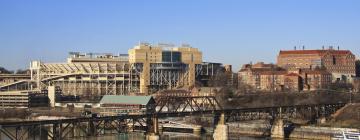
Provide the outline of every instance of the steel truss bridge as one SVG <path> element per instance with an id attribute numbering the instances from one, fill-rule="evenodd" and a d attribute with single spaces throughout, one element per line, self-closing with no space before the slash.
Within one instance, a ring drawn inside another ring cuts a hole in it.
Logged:
<path id="1" fill-rule="evenodd" d="M 196 116 L 214 116 L 214 123 L 218 120 L 220 116 L 224 115 L 226 121 L 252 120 L 280 117 L 290 118 L 305 117 L 316 118 L 329 116 L 345 105 L 345 103 L 327 104 L 298 105 L 288 106 L 281 106 L 254 108 L 228 109 L 222 108 L 213 96 L 185 96 L 181 97 L 171 96 L 156 97 L 156 111 L 151 113 L 143 114 L 133 114 L 114 116 L 90 117 L 71 118 L 67 119 L 32 121 L 8 122 L 0 123 L 0 132 L 10 139 L 14 140 L 37 139 L 46 139 L 50 138 L 55 140 L 91 136 L 98 136 L 108 134 L 124 133 L 136 130 L 141 130 L 150 133 L 158 133 L 158 119 L 161 118 L 175 117 Z"/>

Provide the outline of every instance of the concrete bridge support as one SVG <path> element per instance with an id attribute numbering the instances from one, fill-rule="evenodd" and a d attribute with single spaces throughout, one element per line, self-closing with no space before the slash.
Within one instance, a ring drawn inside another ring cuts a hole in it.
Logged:
<path id="1" fill-rule="evenodd" d="M 55 107 L 55 86 L 49 86 L 48 89 L 48 94 L 50 105 L 50 107 L 53 107 L 51 108 Z"/>
<path id="2" fill-rule="evenodd" d="M 284 120 L 280 118 L 279 119 L 275 119 L 271 129 L 271 138 L 283 138 L 285 137 L 284 130 Z"/>
<path id="3" fill-rule="evenodd" d="M 201 135 L 201 131 L 202 127 L 200 126 L 193 126 L 193 134 L 197 136 L 200 136 Z"/>
<path id="4" fill-rule="evenodd" d="M 147 125 L 148 129 L 148 133 L 146 135 L 146 140 L 158 140 L 160 139 L 159 132 L 158 118 L 155 116 L 151 117 L 153 118 L 148 118 Z"/>
<path id="5" fill-rule="evenodd" d="M 223 113 L 222 112 L 219 118 L 219 120 L 216 126 L 215 127 L 213 136 L 214 140 L 228 140 L 228 125 L 225 124 L 225 114 Z"/>
<path id="6" fill-rule="evenodd" d="M 159 140 L 160 138 L 160 136 L 159 135 L 151 134 L 147 134 L 146 136 L 146 140 Z"/>

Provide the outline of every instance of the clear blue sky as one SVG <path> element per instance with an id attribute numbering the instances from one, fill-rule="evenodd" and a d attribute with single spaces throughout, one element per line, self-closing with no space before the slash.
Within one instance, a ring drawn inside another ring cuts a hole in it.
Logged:
<path id="1" fill-rule="evenodd" d="M 339 46 L 343 49 L 349 49 L 358 57 L 360 53 L 360 0 L 235 0 L 231 1 L 223 0 L 150 0 L 57 0 L 0 0 L 0 65 L 9 69 L 28 68 L 30 60 L 41 60 L 45 62 L 64 62 L 69 51 L 94 52 L 127 53 L 128 49 L 132 47 L 140 41 L 155 43 L 161 42 L 178 44 L 187 43 L 202 50 L 205 61 L 221 62 L 234 65 L 235 71 L 244 63 L 260 61 L 275 62 L 277 53 L 281 49 L 293 49 L 294 46 L 305 45 L 307 49 L 317 49 L 324 45 Z"/>

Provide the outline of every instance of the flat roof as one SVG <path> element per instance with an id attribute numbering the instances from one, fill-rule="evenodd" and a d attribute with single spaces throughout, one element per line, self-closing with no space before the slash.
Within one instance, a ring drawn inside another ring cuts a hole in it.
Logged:
<path id="1" fill-rule="evenodd" d="M 116 95 L 104 95 L 101 100 L 100 103 L 101 104 L 131 104 L 144 105 L 148 104 L 152 97 L 153 96 L 134 96 Z"/>

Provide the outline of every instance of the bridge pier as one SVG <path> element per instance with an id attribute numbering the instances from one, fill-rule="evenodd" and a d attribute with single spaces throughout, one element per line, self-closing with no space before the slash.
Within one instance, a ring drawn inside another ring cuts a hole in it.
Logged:
<path id="1" fill-rule="evenodd" d="M 159 140 L 160 138 L 161 137 L 157 134 L 147 134 L 146 136 L 146 140 Z"/>
<path id="2" fill-rule="evenodd" d="M 50 105 L 50 107 L 53 107 L 51 108 L 55 107 L 55 86 L 49 86 L 48 89 L 48 94 Z"/>
<path id="3" fill-rule="evenodd" d="M 271 138 L 285 138 L 284 129 L 284 120 L 280 118 L 276 119 L 275 119 L 271 129 Z"/>
<path id="4" fill-rule="evenodd" d="M 193 134 L 197 135 L 195 136 L 200 136 L 201 134 L 201 128 L 203 127 L 199 126 L 199 127 L 194 126 L 193 129 Z"/>
<path id="5" fill-rule="evenodd" d="M 213 135 L 214 140 L 228 140 L 228 125 L 225 124 L 225 115 L 226 114 L 222 113 L 221 114 L 219 117 L 218 123 L 216 124 Z M 217 117 L 216 115 L 215 117 Z"/>
<path id="6" fill-rule="evenodd" d="M 146 140 L 158 140 L 160 139 L 159 132 L 158 118 L 156 116 L 152 116 L 154 117 L 148 118 L 147 124 L 148 132 L 146 135 Z"/>

